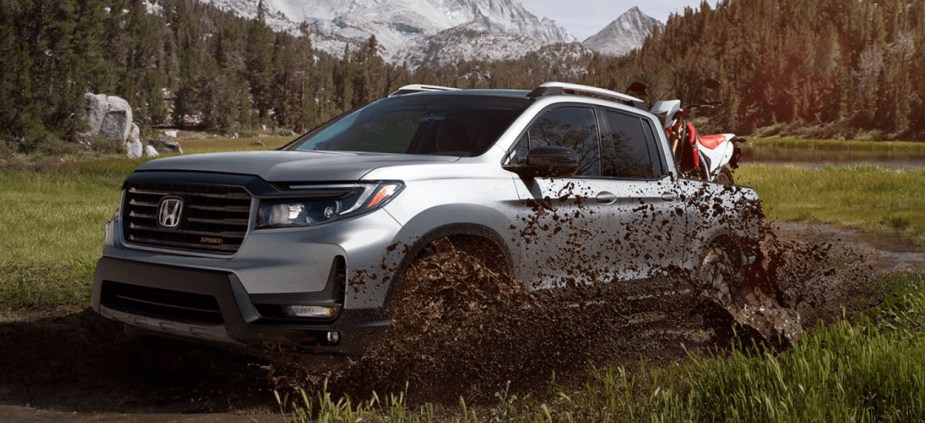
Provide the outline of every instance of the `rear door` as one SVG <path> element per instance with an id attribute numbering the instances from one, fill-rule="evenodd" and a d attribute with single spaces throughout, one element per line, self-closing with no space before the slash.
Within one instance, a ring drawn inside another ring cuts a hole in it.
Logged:
<path id="1" fill-rule="evenodd" d="M 624 271 L 620 278 L 626 280 L 646 278 L 683 263 L 687 248 L 688 223 L 682 199 L 675 179 L 671 177 L 664 153 L 651 121 L 637 114 L 615 109 L 601 109 L 602 176 L 607 180 L 608 191 L 614 194 L 614 201 L 609 212 L 611 223 L 619 228 L 613 241 L 618 257 L 617 261 Z"/>

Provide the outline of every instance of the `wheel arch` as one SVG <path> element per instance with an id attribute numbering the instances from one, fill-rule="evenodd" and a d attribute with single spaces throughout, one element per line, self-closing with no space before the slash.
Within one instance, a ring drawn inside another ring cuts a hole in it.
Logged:
<path id="1" fill-rule="evenodd" d="M 513 257 L 509 247 L 502 236 L 488 226 L 471 223 L 452 223 L 435 228 L 421 236 L 413 243 L 405 248 L 405 252 L 394 273 L 384 302 L 387 303 L 396 283 L 401 283 L 402 276 L 417 258 L 438 240 L 443 239 L 448 239 L 458 248 L 464 248 L 468 252 L 483 260 L 493 270 L 499 272 L 513 272 Z"/>

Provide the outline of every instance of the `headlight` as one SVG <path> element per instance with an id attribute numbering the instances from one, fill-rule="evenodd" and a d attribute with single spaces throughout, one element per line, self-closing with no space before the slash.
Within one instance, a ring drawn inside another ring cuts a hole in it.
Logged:
<path id="1" fill-rule="evenodd" d="M 384 182 L 369 184 L 359 184 L 351 187 L 349 192 L 333 196 L 322 196 L 315 198 L 302 198 L 261 200 L 258 212 L 256 229 L 265 229 L 310 226 L 322 224 L 345 218 L 356 216 L 381 208 L 399 193 L 404 186 L 401 182 Z M 329 187 L 319 186 L 314 188 L 322 190 Z"/>
<path id="2" fill-rule="evenodd" d="M 104 252 L 108 247 L 112 247 L 114 244 L 114 235 L 115 225 L 119 217 L 120 211 L 118 207 L 113 214 L 110 219 L 104 226 L 104 236 L 103 245 L 100 251 L 100 257 L 102 257 Z"/>

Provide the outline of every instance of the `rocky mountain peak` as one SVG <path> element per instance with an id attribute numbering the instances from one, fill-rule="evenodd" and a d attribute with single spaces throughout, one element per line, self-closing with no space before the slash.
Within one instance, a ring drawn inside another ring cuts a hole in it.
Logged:
<path id="1" fill-rule="evenodd" d="M 584 45 L 599 53 L 614 56 L 622 56 L 637 48 L 641 47 L 646 37 L 652 34 L 654 28 L 664 29 L 664 24 L 642 12 L 639 7 L 633 7 L 621 15 L 598 33 L 590 37 L 583 42 Z"/>

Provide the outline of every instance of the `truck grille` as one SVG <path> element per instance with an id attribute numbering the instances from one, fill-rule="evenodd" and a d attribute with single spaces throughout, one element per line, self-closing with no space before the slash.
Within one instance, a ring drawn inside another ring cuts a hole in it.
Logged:
<path id="1" fill-rule="evenodd" d="M 127 240 L 132 243 L 162 247 L 218 253 L 233 254 L 238 250 L 246 234 L 249 224 L 251 200 L 251 195 L 241 187 L 230 186 L 152 182 L 135 182 L 127 184 L 122 215 L 124 232 Z M 160 222 L 159 215 L 164 200 L 180 200 L 179 219 L 175 221 Z"/>

